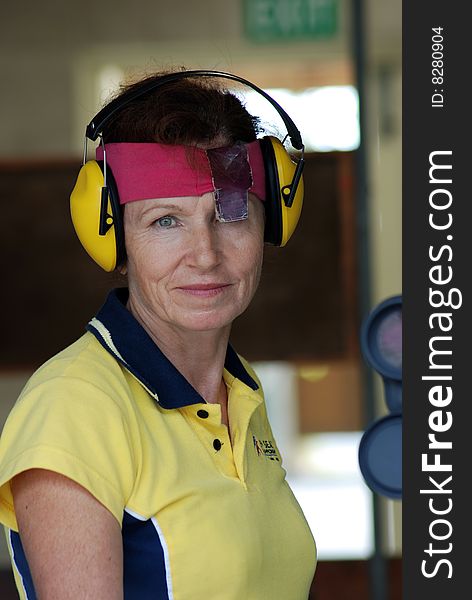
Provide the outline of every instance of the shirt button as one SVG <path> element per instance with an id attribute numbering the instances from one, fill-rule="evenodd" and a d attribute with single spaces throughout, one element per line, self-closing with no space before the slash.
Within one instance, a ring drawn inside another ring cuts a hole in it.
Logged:
<path id="1" fill-rule="evenodd" d="M 221 449 L 222 445 L 221 441 L 219 439 L 215 439 L 213 442 L 213 446 L 216 451 L 219 451 Z"/>
<path id="2" fill-rule="evenodd" d="M 197 414 L 200 418 L 204 419 L 208 418 L 209 414 L 206 410 L 201 409 L 197 411 Z"/>

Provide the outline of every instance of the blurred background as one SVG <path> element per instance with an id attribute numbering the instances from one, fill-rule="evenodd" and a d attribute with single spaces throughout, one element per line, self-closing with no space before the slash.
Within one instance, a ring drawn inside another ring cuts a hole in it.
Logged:
<path id="1" fill-rule="evenodd" d="M 3 258 L 2 341 L 0 352 L 0 427 L 27 378 L 39 364 L 80 336 L 111 287 L 124 284 L 116 275 L 103 273 L 82 250 L 70 224 L 68 198 L 81 163 L 85 126 L 122 80 L 173 67 L 225 70 L 240 75 L 269 92 L 284 107 L 301 131 L 306 146 L 305 201 L 300 225 L 286 249 L 267 248 L 261 287 L 250 309 L 236 321 L 231 342 L 253 363 L 264 385 L 270 417 L 290 482 L 316 538 L 320 560 L 309 597 L 316 600 L 401 598 L 401 503 L 372 493 L 359 472 L 357 452 L 362 433 L 373 420 L 387 413 L 381 379 L 365 364 L 360 351 L 359 333 L 362 321 L 378 302 L 401 292 L 401 4 L 399 0 L 213 0 L 163 2 L 159 0 L 62 2 L 21 0 L 4 7 L 0 27 L 0 60 L 2 79 L 0 122 L 0 245 Z M 271 105 L 245 88 L 237 88 L 251 113 L 260 116 L 268 133 L 286 133 Z M 0 598 L 15 598 L 6 544 L 0 539 Z"/>

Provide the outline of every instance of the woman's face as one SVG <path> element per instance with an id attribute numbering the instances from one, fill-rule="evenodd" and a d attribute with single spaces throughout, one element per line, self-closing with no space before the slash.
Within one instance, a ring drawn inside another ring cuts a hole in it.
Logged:
<path id="1" fill-rule="evenodd" d="M 197 197 L 143 200 L 125 204 L 124 223 L 131 310 L 144 325 L 158 326 L 160 322 L 181 330 L 206 331 L 226 327 L 245 310 L 254 295 L 259 281 L 263 254 L 264 211 L 261 201 L 249 195 L 249 219 L 228 223 L 217 221 L 215 217 L 215 202 L 213 192 Z"/>

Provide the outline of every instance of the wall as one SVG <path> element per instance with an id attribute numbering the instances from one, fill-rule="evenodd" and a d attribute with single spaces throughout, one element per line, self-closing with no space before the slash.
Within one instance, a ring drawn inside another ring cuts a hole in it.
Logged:
<path id="1" fill-rule="evenodd" d="M 97 107 L 91 86 L 95 67 L 111 63 L 121 64 L 125 67 L 160 68 L 182 63 L 192 67 L 225 69 L 239 71 L 243 63 L 248 67 L 247 75 L 261 71 L 259 64 L 266 63 L 264 70 L 282 84 L 295 73 L 302 73 L 307 80 L 324 57 L 335 63 L 347 61 L 347 49 L 345 32 L 347 15 L 343 16 L 341 34 L 333 41 L 316 44 L 304 43 L 285 45 L 270 44 L 262 46 L 245 41 L 242 37 L 242 4 L 233 0 L 203 0 L 197 3 L 179 0 L 172 2 L 137 0 L 132 7 L 125 0 L 58 4 L 50 0 L 39 2 L 25 0 L 10 4 L 0 23 L 0 69 L 3 76 L 2 109 L 0 116 L 0 157 L 76 153 L 78 148 L 74 140 L 74 119 L 77 112 L 81 113 L 81 126 Z M 346 70 L 342 64 L 333 68 Z"/>

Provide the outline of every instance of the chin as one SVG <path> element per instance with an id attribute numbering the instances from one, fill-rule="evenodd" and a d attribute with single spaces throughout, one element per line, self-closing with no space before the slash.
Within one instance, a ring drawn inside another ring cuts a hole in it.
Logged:
<path id="1" fill-rule="evenodd" d="M 210 331 L 221 329 L 224 329 L 231 325 L 234 320 L 237 316 L 232 310 L 231 314 L 219 310 L 217 313 L 189 313 L 178 320 L 180 321 L 179 325 L 183 328 L 189 331 L 199 332 Z"/>

